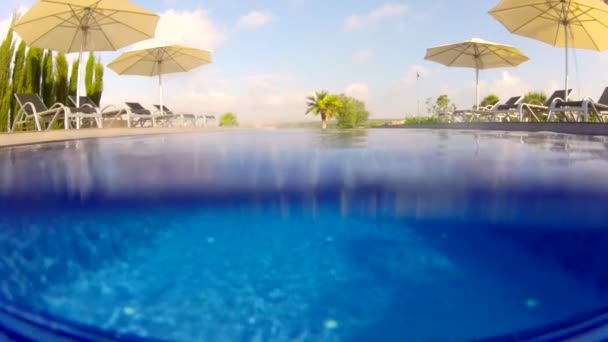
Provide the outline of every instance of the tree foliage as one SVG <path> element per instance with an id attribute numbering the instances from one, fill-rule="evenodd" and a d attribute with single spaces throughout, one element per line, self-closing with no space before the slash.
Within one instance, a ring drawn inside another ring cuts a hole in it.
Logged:
<path id="1" fill-rule="evenodd" d="M 78 73 L 79 63 L 78 59 L 72 63 L 70 79 L 69 80 L 69 89 L 68 94 L 72 96 L 76 96 L 77 95 L 78 83 Z"/>
<path id="2" fill-rule="evenodd" d="M 95 57 L 93 53 L 89 53 L 88 58 L 86 63 L 85 74 L 85 87 L 86 95 L 90 97 L 94 96 L 94 90 L 95 70 L 96 62 Z"/>
<path id="3" fill-rule="evenodd" d="M 94 79 L 92 94 L 88 96 L 90 96 L 97 106 L 100 106 L 102 94 L 104 89 L 103 76 L 104 78 L 104 67 L 101 61 L 97 61 L 95 65 L 95 81 Z"/>
<path id="4" fill-rule="evenodd" d="M 367 110 L 364 102 L 361 101 L 352 97 L 349 97 L 345 95 L 340 95 L 339 98 L 342 105 L 341 107 L 338 107 L 336 114 L 337 124 L 339 128 L 353 128 L 357 127 L 366 122 L 369 118 L 370 114 Z"/>
<path id="5" fill-rule="evenodd" d="M 523 103 L 540 106 L 546 105 L 548 98 L 544 92 L 540 91 L 533 91 L 528 93 L 524 96 Z M 529 108 L 524 114 L 527 120 L 536 120 L 536 119 L 540 120 L 545 112 L 543 108 Z"/>
<path id="6" fill-rule="evenodd" d="M 231 112 L 223 114 L 220 118 L 220 126 L 227 127 L 235 127 L 239 125 L 238 122 L 237 115 Z"/>
<path id="7" fill-rule="evenodd" d="M 66 57 L 64 53 L 58 53 L 56 57 L 56 70 L 54 82 L 55 84 L 55 101 L 67 105 L 68 103 L 68 63 Z"/>
<path id="8" fill-rule="evenodd" d="M 15 53 L 13 64 L 12 87 L 13 93 L 24 93 L 25 63 L 25 57 L 26 45 L 24 41 L 21 41 Z M 12 107 L 12 113 L 16 114 L 19 109 L 18 105 L 13 97 L 11 97 Z M 15 115 L 12 115 L 13 120 Z"/>
<path id="9" fill-rule="evenodd" d="M 41 66 L 42 49 L 31 47 L 27 50 L 25 66 L 24 83 L 24 88 L 23 88 L 26 93 L 37 94 L 41 93 L 40 92 Z"/>
<path id="10" fill-rule="evenodd" d="M 339 110 L 343 105 L 338 95 L 329 94 L 327 91 L 319 91 L 321 92 L 316 92 L 314 96 L 307 97 L 307 109 L 306 114 L 312 113 L 314 115 L 320 115 L 322 122 L 322 127 L 323 129 L 327 128 L 327 121 L 331 119 L 336 116 Z"/>
<path id="11" fill-rule="evenodd" d="M 441 121 L 438 117 L 432 116 L 434 117 L 410 117 L 406 118 L 404 124 L 432 124 L 441 123 Z"/>
<path id="12" fill-rule="evenodd" d="M 427 114 L 430 116 L 436 116 L 442 113 L 451 112 L 456 111 L 456 106 L 451 101 L 447 95 L 443 94 L 439 96 L 434 102 L 432 98 L 428 98 L 425 103 L 427 107 Z"/>
<path id="13" fill-rule="evenodd" d="M 483 107 L 493 106 L 496 104 L 500 101 L 499 97 L 495 94 L 491 94 L 487 96 L 481 101 L 480 106 Z"/>
<path id="14" fill-rule="evenodd" d="M 11 63 L 15 47 L 13 39 L 13 30 L 9 28 L 9 29 L 4 40 L 0 46 L 0 70 L 7 70 L 4 72 L 0 73 L 0 131 L 7 131 L 9 118 L 9 114 L 12 101 Z M 13 16 L 13 23 L 17 17 L 15 13 Z"/>
<path id="15" fill-rule="evenodd" d="M 543 92 L 539 91 L 534 91 L 527 93 L 524 97 L 523 102 L 528 104 L 539 105 L 545 105 L 548 99 L 547 95 Z"/>
<path id="16" fill-rule="evenodd" d="M 53 52 L 51 51 L 45 51 L 42 64 L 41 91 L 41 93 L 43 100 L 47 107 L 52 106 L 55 101 L 55 84 L 54 75 Z"/>

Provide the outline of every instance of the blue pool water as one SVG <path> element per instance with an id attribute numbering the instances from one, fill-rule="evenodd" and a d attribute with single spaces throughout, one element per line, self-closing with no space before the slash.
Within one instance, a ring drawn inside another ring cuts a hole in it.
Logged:
<path id="1" fill-rule="evenodd" d="M 0 339 L 24 337 L 48 341 L 40 327 L 50 327 L 52 335 L 85 331 L 87 338 L 105 337 L 183 341 L 458 341 L 498 337 L 509 340 L 549 333 L 608 310 L 608 139 L 546 134 L 382 130 L 335 132 L 293 131 L 243 131 L 87 140 L 0 149 Z"/>

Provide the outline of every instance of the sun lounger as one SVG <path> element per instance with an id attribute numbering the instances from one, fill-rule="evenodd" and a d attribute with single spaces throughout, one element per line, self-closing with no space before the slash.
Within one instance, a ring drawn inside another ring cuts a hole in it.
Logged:
<path id="1" fill-rule="evenodd" d="M 466 120 L 466 116 L 470 116 L 469 120 L 470 122 L 477 121 L 481 121 L 482 118 L 488 118 L 493 121 L 494 117 L 494 110 L 500 105 L 499 102 L 498 102 L 493 105 L 488 105 L 484 107 L 480 107 L 478 108 L 479 109 L 471 110 L 465 113 L 465 122 Z"/>
<path id="2" fill-rule="evenodd" d="M 566 96 L 566 90 L 559 90 L 554 92 L 544 105 L 530 104 L 524 104 L 522 108 L 522 113 L 528 113 L 538 121 L 542 121 L 538 116 L 536 112 L 540 110 L 543 115 L 547 114 L 547 120 L 545 121 L 550 121 L 548 114 L 549 109 L 556 103 L 560 102 L 564 102 L 565 98 L 569 97 L 573 90 L 568 88 Z"/>
<path id="3" fill-rule="evenodd" d="M 70 110 L 62 104 L 56 104 L 49 108 L 48 109 L 38 94 L 14 94 L 16 100 L 20 107 L 14 119 L 12 126 L 11 131 L 15 131 L 19 125 L 24 125 L 33 120 L 37 131 L 42 131 L 46 125 L 46 130 L 50 129 L 53 123 L 58 120 L 63 119 L 62 116 L 65 110 Z"/>
<path id="4" fill-rule="evenodd" d="M 492 121 L 501 121 L 504 119 L 510 120 L 509 113 L 519 113 L 519 108 L 520 104 L 524 97 L 522 96 L 516 96 L 510 98 L 506 102 L 502 104 L 498 104 L 493 110 L 493 117 Z M 517 115 L 518 119 L 520 118 L 520 115 Z"/>
<path id="5" fill-rule="evenodd" d="M 566 96 L 565 90 L 558 90 L 553 93 L 546 103 L 520 103 L 512 108 L 501 110 L 497 110 L 497 118 L 506 118 L 508 122 L 512 119 L 517 119 L 522 123 L 526 117 L 526 116 L 539 122 L 544 120 L 539 116 L 547 115 L 550 107 L 557 102 L 563 102 L 563 100 Z M 571 95 L 572 89 L 568 89 L 568 95 Z"/>
<path id="6" fill-rule="evenodd" d="M 589 122 L 590 113 L 596 117 L 600 122 L 604 122 L 606 117 L 608 119 L 608 87 L 606 87 L 597 102 L 590 97 L 586 97 L 581 101 L 555 101 L 550 107 L 548 120 L 550 120 L 561 113 L 561 118 L 567 121 L 584 122 Z"/>
<path id="7" fill-rule="evenodd" d="M 493 105 L 481 106 L 476 109 L 469 109 L 457 110 L 450 112 L 439 113 L 439 118 L 448 117 L 450 122 L 465 122 L 467 121 L 472 122 L 475 120 L 479 120 L 483 117 L 490 117 L 493 115 L 493 111 L 499 103 Z M 460 120 L 456 120 L 459 116 Z"/>
<path id="8" fill-rule="evenodd" d="M 80 129 L 80 119 L 93 119 L 98 126 L 100 125 L 98 116 L 96 112 L 86 109 L 80 109 L 73 107 L 68 107 L 60 103 L 55 104 L 48 109 L 38 94 L 15 94 L 15 98 L 20 107 L 15 118 L 11 131 L 15 131 L 18 125 L 24 125 L 33 120 L 38 131 L 42 131 L 45 124 L 47 130 L 50 129 L 54 122 L 58 120 L 64 120 L 65 129 L 69 129 L 72 119 L 76 119 L 76 126 Z"/>
<path id="9" fill-rule="evenodd" d="M 52 118 L 48 123 L 47 130 L 51 127 L 52 123 L 63 118 L 65 130 L 70 129 L 73 123 L 78 130 L 83 119 L 92 119 L 97 127 L 101 127 L 101 117 L 95 109 L 86 106 L 78 108 L 66 106 L 60 103 L 54 104 L 51 108 L 47 108 L 42 99 L 38 94 L 14 94 L 21 108 L 16 117 L 14 124 L 24 124 L 32 119 L 35 121 L 37 130 L 42 130 L 42 123 L 48 120 L 51 113 L 55 113 L 56 109 L 60 111 L 62 115 Z"/>
<path id="10" fill-rule="evenodd" d="M 190 120 L 193 124 L 195 127 L 198 117 L 198 116 L 194 114 L 182 113 L 176 113 L 170 110 L 167 106 L 163 105 L 163 110 L 161 111 L 165 114 L 172 115 L 179 118 L 181 122 L 181 125 L 184 126 L 186 122 L 186 119 Z M 154 105 L 154 106 L 160 114 L 161 106 L 159 105 Z"/>
<path id="11" fill-rule="evenodd" d="M 139 125 L 143 127 L 146 122 L 151 122 L 153 127 L 157 127 L 157 123 L 166 124 L 176 116 L 168 114 L 164 115 L 153 113 L 149 110 L 145 108 L 140 104 L 135 102 L 124 102 L 127 106 L 127 113 L 128 127 L 132 127 L 132 122 L 135 121 L 135 126 Z"/>
<path id="12" fill-rule="evenodd" d="M 80 105 L 82 109 L 87 110 L 93 110 L 101 118 L 100 123 L 100 128 L 103 127 L 103 119 L 111 119 L 110 125 L 117 119 L 121 119 L 121 115 L 127 114 L 127 109 L 119 109 L 115 106 L 111 105 L 101 108 L 100 109 L 91 98 L 87 96 L 80 96 Z M 76 96 L 69 96 L 68 98 L 72 104 L 76 105 L 77 101 Z"/>
<path id="13" fill-rule="evenodd" d="M 211 123 L 216 126 L 218 125 L 217 119 L 215 116 L 211 115 L 205 115 L 204 118 L 204 126 L 206 127 Z"/>

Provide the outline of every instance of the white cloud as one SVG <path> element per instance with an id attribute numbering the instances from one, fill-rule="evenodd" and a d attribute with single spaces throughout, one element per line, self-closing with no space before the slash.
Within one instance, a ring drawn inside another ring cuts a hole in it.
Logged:
<path id="1" fill-rule="evenodd" d="M 202 49 L 213 49 L 227 39 L 226 33 L 210 18 L 207 12 L 199 9 L 193 10 L 175 10 L 171 9 L 161 14 L 161 18 L 158 24 L 155 38 L 138 43 L 132 46 L 134 50 L 157 46 L 173 44 L 179 44 Z"/>
<path id="2" fill-rule="evenodd" d="M 273 84 L 282 79 L 284 77 L 279 73 L 268 73 L 264 74 L 250 75 L 243 78 L 250 88 L 254 90 L 270 90 L 273 88 Z"/>
<path id="3" fill-rule="evenodd" d="M 522 95 L 530 89 L 530 87 L 522 81 L 522 79 L 506 71 L 501 73 L 501 78 L 496 80 L 489 85 L 489 93 L 493 93 L 499 96 L 503 100 L 505 101 L 509 98 L 515 96 Z M 480 97 L 483 98 L 486 94 L 481 94 Z"/>
<path id="4" fill-rule="evenodd" d="M 370 49 L 364 49 L 356 51 L 352 56 L 351 59 L 353 65 L 360 65 L 365 63 L 369 61 L 373 55 L 373 51 Z"/>
<path id="5" fill-rule="evenodd" d="M 189 112 L 196 111 L 218 116 L 226 112 L 235 112 L 239 117 L 239 121 L 246 124 L 250 123 L 304 121 L 312 118 L 305 116 L 305 98 L 311 91 L 299 89 L 288 70 L 278 70 L 265 73 L 247 75 L 231 79 L 209 75 L 214 69 L 202 69 L 193 73 L 168 75 L 164 81 L 165 104 L 174 111 Z M 127 82 L 138 82 L 137 92 L 131 84 L 124 83 L 119 87 L 113 87 L 104 92 L 104 104 L 114 103 L 119 104 L 127 100 L 137 100 L 149 109 L 154 104 L 158 103 L 158 86 L 155 79 L 147 78 L 130 78 Z M 130 97 L 125 98 L 126 88 Z"/>
<path id="6" fill-rule="evenodd" d="M 369 95 L 369 87 L 367 83 L 359 82 L 358 83 L 354 83 L 349 85 L 346 89 L 345 94 L 352 97 L 365 101 L 368 99 Z"/>
<path id="7" fill-rule="evenodd" d="M 403 17 L 408 11 L 408 7 L 404 4 L 387 3 L 378 7 L 363 15 L 352 15 L 346 18 L 344 24 L 345 30 L 352 31 L 360 29 L 379 23 L 388 18 L 395 17 Z"/>
<path id="8" fill-rule="evenodd" d="M 239 29 L 253 29 L 267 25 L 276 19 L 270 12 L 264 11 L 260 11 L 254 10 L 240 17 L 236 27 Z"/>

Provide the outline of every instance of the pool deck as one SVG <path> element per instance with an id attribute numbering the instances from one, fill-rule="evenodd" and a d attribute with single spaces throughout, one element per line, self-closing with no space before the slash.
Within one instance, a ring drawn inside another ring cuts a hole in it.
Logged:
<path id="1" fill-rule="evenodd" d="M 59 141 L 83 139 L 111 137 L 147 135 L 187 133 L 199 133 L 228 130 L 220 128 L 187 128 L 183 127 L 171 128 L 114 128 L 92 129 L 68 130 L 57 130 L 38 132 L 32 131 L 28 132 L 4 133 L 0 133 L 0 147 L 23 145 L 41 143 L 55 142 Z"/>

